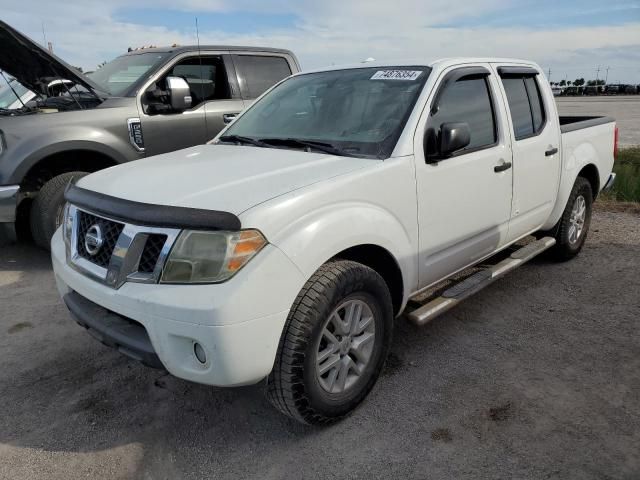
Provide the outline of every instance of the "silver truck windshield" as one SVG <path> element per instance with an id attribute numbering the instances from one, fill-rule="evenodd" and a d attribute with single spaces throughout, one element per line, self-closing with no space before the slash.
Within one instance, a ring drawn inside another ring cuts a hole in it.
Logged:
<path id="1" fill-rule="evenodd" d="M 391 153 L 430 71 L 428 67 L 368 67 L 306 74 L 292 77 L 277 86 L 256 103 L 226 131 L 219 141 L 223 143 L 249 144 L 262 147 L 283 148 L 297 148 L 310 151 L 318 150 L 338 155 L 378 158 L 387 158 Z"/>
<path id="2" fill-rule="evenodd" d="M 88 77 L 102 87 L 108 93 L 115 96 L 120 96 L 125 95 L 128 89 L 135 83 L 165 60 L 169 53 L 148 52 L 137 54 L 120 56 L 109 62 L 94 72 L 88 74 Z"/>

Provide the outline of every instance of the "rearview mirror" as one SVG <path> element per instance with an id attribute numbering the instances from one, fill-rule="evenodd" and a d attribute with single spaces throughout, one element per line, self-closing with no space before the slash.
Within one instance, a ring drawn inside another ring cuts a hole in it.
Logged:
<path id="1" fill-rule="evenodd" d="M 183 78 L 170 76 L 166 78 L 167 91 L 169 95 L 171 108 L 176 111 L 184 111 L 191 107 L 192 101 L 189 85 Z"/>
<path id="2" fill-rule="evenodd" d="M 469 145 L 471 140 L 470 135 L 470 131 L 468 123 L 455 123 L 445 123 L 441 125 L 439 151 L 440 157 L 446 157 L 457 151 L 462 149 Z"/>

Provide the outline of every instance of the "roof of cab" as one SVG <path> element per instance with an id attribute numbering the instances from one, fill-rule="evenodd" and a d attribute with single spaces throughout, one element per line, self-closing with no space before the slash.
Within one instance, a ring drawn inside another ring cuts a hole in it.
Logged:
<path id="1" fill-rule="evenodd" d="M 124 54 L 125 55 L 133 55 L 145 53 L 173 53 L 177 54 L 185 52 L 202 51 L 229 51 L 233 52 L 237 51 L 258 52 L 272 53 L 294 55 L 290 50 L 284 49 L 266 47 L 244 46 L 214 45 L 182 45 L 180 46 L 152 47 L 145 47 L 133 50 Z"/>
<path id="2" fill-rule="evenodd" d="M 523 65 L 537 67 L 535 62 L 520 59 L 506 58 L 482 57 L 453 57 L 429 61 L 424 59 L 408 59 L 393 61 L 364 61 L 359 63 L 340 65 L 334 65 L 327 67 L 304 71 L 299 74 L 348 69 L 367 68 L 411 67 L 438 68 L 443 68 L 456 65 L 460 65 L 476 63 L 494 63 Z"/>

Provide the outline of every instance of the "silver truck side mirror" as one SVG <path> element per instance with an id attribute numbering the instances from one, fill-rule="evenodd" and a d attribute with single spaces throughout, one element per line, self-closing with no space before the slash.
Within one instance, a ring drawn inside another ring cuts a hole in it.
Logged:
<path id="1" fill-rule="evenodd" d="M 171 106 L 174 111 L 184 111 L 191 107 L 192 101 L 191 92 L 188 84 L 182 77 L 166 77 L 167 92 L 169 93 Z"/>

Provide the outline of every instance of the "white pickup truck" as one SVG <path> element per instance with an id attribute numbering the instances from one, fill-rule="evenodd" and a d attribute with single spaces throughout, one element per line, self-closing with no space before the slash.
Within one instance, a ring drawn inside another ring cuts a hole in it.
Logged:
<path id="1" fill-rule="evenodd" d="M 594 197 L 612 182 L 617 133 L 612 118 L 558 118 L 552 92 L 539 67 L 528 61 L 466 58 L 423 63 L 369 63 L 297 74 L 275 85 L 209 144 L 111 168 L 85 177 L 67 189 L 64 222 L 52 240 L 52 258 L 58 288 L 74 319 L 102 342 L 150 366 L 161 368 L 180 378 L 215 386 L 237 386 L 265 381 L 268 399 L 283 413 L 306 423 L 328 423 L 347 415 L 367 396 L 382 370 L 391 342 L 394 319 L 404 312 L 410 321 L 423 324 L 545 249 L 562 261 L 577 255 L 586 240 Z"/>

